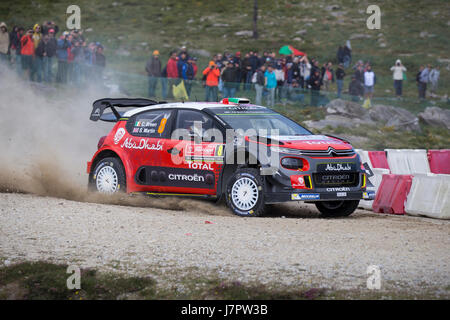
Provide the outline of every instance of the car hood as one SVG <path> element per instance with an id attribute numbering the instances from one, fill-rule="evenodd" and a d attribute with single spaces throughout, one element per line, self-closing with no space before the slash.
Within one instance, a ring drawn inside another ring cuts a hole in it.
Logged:
<path id="1" fill-rule="evenodd" d="M 269 138 L 282 142 L 282 147 L 289 148 L 304 150 L 326 150 L 331 147 L 337 150 L 351 150 L 352 148 L 351 144 L 345 141 L 335 138 L 329 136 L 321 135 L 303 135 L 301 136 L 269 136 Z"/>

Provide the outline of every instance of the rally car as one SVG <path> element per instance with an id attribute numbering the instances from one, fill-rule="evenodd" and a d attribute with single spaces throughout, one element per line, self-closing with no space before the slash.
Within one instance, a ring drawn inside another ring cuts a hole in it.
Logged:
<path id="1" fill-rule="evenodd" d="M 368 172 L 349 142 L 330 135 L 316 135 L 290 119 L 268 108 L 251 104 L 247 99 L 237 98 L 223 99 L 220 103 L 202 102 L 171 103 L 142 99 L 106 99 L 95 100 L 90 117 L 92 121 L 104 120 L 116 123 L 108 135 L 100 138 L 97 150 L 86 166 L 89 177 L 89 189 L 99 193 L 112 194 L 117 192 L 138 193 L 157 196 L 184 196 L 211 199 L 217 201 L 224 199 L 234 214 L 241 216 L 260 216 L 266 213 L 268 205 L 292 201 L 304 201 L 314 203 L 323 216 L 347 216 L 354 212 L 360 199 L 373 200 L 374 192 L 366 191 Z M 111 109 L 111 113 L 103 113 L 107 109 Z M 126 112 L 122 108 L 132 108 Z"/>

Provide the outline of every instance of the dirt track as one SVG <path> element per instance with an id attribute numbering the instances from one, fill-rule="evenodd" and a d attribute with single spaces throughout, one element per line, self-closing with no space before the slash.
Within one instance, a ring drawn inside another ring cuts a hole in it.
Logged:
<path id="1" fill-rule="evenodd" d="M 173 271 L 176 276 L 182 276 L 189 271 L 208 273 L 243 281 L 257 280 L 262 282 L 292 285 L 303 284 L 340 289 L 365 288 L 367 279 L 366 270 L 369 265 L 377 265 L 381 268 L 382 284 L 383 289 L 410 288 L 423 291 L 427 288 L 447 294 L 450 283 L 450 221 L 435 220 L 417 217 L 381 215 L 362 210 L 345 219 L 319 219 L 313 206 L 295 203 L 276 207 L 272 217 L 262 218 L 241 218 L 228 214 L 226 210 L 218 210 L 214 214 L 202 212 L 200 203 L 198 210 L 179 211 L 165 210 L 146 207 L 132 207 L 79 202 L 22 194 L 10 194 L 0 193 L 0 257 L 5 264 L 22 260 L 46 260 L 108 270 L 116 269 L 138 274 Z"/>

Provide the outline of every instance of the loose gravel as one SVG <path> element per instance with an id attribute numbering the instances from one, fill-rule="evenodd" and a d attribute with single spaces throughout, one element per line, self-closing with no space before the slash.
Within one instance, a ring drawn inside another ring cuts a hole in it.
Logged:
<path id="1" fill-rule="evenodd" d="M 201 210 L 181 211 L 80 202 L 23 194 L 10 194 L 0 193 L 0 263 L 9 264 L 17 261 L 44 260 L 131 274 L 144 275 L 169 274 L 175 278 L 194 272 L 198 274 L 209 274 L 245 282 L 255 281 L 285 285 L 304 285 L 343 289 L 365 288 L 368 276 L 366 272 L 369 265 L 379 266 L 381 270 L 382 287 L 388 289 L 403 288 L 419 290 L 433 287 L 448 293 L 450 286 L 450 221 L 436 220 L 427 218 L 376 214 L 361 209 L 348 218 L 336 219 L 320 219 L 313 205 L 295 203 L 277 206 L 273 211 L 274 216 L 262 218 L 243 218 L 225 214 L 211 214 Z"/>

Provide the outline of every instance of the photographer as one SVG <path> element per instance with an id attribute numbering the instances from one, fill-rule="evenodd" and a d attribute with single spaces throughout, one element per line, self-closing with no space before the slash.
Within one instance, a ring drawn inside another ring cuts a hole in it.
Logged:
<path id="1" fill-rule="evenodd" d="M 404 73 L 408 70 L 402 65 L 401 60 L 397 59 L 397 60 L 394 66 L 389 70 L 393 71 L 394 88 L 396 93 L 397 98 L 402 96 L 402 89 L 403 85 Z"/>
<path id="2" fill-rule="evenodd" d="M 32 38 L 33 32 L 33 30 L 29 29 L 21 39 L 21 53 L 22 69 L 25 73 L 25 77 L 29 79 L 30 79 L 33 60 L 34 51 L 35 51 L 34 43 Z"/>
<path id="3" fill-rule="evenodd" d="M 217 102 L 218 98 L 218 86 L 220 74 L 220 71 L 214 61 L 210 61 L 208 67 L 204 69 L 203 74 L 206 78 L 205 93 L 205 101 L 208 101 Z"/>

